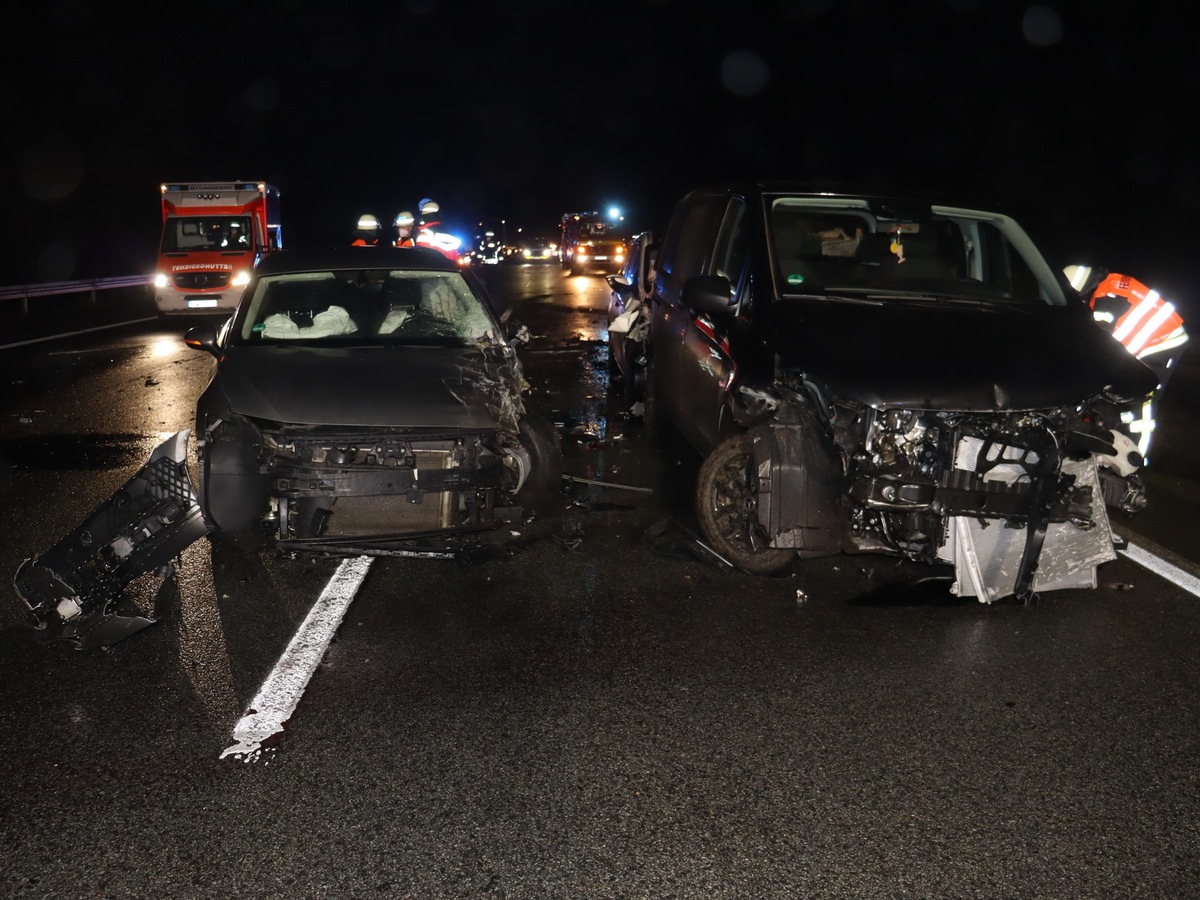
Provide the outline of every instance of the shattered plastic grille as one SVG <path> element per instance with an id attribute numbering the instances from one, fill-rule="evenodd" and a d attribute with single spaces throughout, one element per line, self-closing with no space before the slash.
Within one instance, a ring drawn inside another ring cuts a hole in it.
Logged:
<path id="1" fill-rule="evenodd" d="M 146 473 L 150 478 L 145 492 L 156 499 L 173 498 L 184 508 L 195 502 L 196 498 L 186 471 L 185 467 L 166 457 L 161 457 L 149 466 Z"/>

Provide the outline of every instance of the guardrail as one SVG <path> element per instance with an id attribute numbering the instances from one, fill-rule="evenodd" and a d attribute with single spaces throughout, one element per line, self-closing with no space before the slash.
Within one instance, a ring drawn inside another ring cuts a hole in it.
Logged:
<path id="1" fill-rule="evenodd" d="M 76 293 L 90 293 L 90 300 L 95 303 L 97 290 L 101 290 L 150 285 L 153 275 L 137 275 L 104 278 L 30 284 L 4 287 L 0 287 L 0 300 L 20 300 L 23 314 L 29 312 L 28 302 L 30 298 Z"/>

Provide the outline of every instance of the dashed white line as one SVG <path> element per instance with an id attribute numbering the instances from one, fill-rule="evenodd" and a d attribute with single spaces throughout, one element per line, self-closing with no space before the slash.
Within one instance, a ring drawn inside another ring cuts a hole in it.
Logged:
<path id="1" fill-rule="evenodd" d="M 281 734 L 292 714 L 369 569 L 372 557 L 363 556 L 344 560 L 322 592 L 277 663 L 233 731 L 234 743 L 221 753 L 221 759 L 231 755 L 249 762 L 257 759 L 264 748 L 264 743 Z"/>
<path id="2" fill-rule="evenodd" d="M 1159 576 L 1195 596 L 1200 597 L 1200 578 L 1164 560 L 1152 553 L 1131 543 L 1127 543 L 1125 547 L 1118 552 Z"/>

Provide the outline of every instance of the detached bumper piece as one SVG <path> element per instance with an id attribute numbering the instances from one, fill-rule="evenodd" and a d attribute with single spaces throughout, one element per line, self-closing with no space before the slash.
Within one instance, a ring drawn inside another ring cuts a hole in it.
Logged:
<path id="1" fill-rule="evenodd" d="M 34 624 L 46 642 L 58 640 L 73 642 L 77 649 L 109 646 L 155 623 L 150 617 L 119 615 L 116 606 L 129 582 L 149 572 L 165 578 L 172 572 L 172 561 L 188 546 L 208 531 L 186 465 L 188 430 L 178 432 L 154 450 L 145 465 L 107 501 L 91 513 L 81 525 L 40 556 L 24 560 L 14 577 L 14 588 L 33 616 Z"/>

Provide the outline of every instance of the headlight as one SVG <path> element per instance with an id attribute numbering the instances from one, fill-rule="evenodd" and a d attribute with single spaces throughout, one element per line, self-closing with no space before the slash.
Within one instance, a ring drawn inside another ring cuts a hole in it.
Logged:
<path id="1" fill-rule="evenodd" d="M 169 278 L 165 273 L 159 272 L 155 274 L 153 283 L 155 288 L 159 289 L 163 289 L 169 286 Z"/>
<path id="2" fill-rule="evenodd" d="M 244 286 L 249 283 L 250 277 L 250 272 L 247 270 L 236 272 L 231 282 L 231 286 Z"/>

